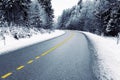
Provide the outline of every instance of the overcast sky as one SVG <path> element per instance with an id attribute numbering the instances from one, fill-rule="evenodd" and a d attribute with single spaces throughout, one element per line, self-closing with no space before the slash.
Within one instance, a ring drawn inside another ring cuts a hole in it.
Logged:
<path id="1" fill-rule="evenodd" d="M 64 9 L 70 8 L 78 3 L 79 0 L 52 0 L 52 6 L 54 10 L 54 13 L 56 18 L 61 15 Z"/>

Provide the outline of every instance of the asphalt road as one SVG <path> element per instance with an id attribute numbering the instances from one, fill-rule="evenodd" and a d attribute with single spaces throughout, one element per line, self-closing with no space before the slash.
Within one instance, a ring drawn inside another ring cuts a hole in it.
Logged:
<path id="1" fill-rule="evenodd" d="M 92 72 L 92 64 L 91 62 L 92 58 L 88 47 L 88 43 L 84 35 L 78 32 L 72 31 L 67 31 L 66 34 L 63 35 L 59 37 L 40 43 L 27 47 L 2 55 L 0 55 L 0 80 L 96 80 L 94 75 Z M 16 45 L 18 44 L 14 44 L 12 45 Z"/>

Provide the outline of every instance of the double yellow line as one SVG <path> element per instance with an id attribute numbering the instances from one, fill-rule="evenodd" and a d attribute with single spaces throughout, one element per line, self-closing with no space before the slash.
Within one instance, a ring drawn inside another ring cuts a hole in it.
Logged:
<path id="1" fill-rule="evenodd" d="M 26 64 L 30 64 L 34 62 L 32 61 L 34 61 L 40 58 L 41 57 L 46 55 L 53 51 L 57 48 L 61 46 L 71 39 L 74 35 L 74 33 L 71 33 L 71 34 L 68 38 L 64 39 L 64 40 L 53 47 L 43 53 L 39 56 L 37 56 L 36 55 L 35 60 L 32 59 L 27 62 Z M 12 75 L 14 73 L 10 72 L 8 73 L 7 73 L 0 77 L 3 79 L 4 79 Z M 18 71 L 24 68 L 26 66 L 23 65 L 21 66 L 19 66 L 16 70 Z"/>

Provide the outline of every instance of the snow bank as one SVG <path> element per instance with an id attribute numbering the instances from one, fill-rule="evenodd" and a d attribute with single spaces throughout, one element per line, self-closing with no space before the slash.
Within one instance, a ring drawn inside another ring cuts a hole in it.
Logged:
<path id="1" fill-rule="evenodd" d="M 6 36 L 6 42 L 5 40 L 6 44 L 4 47 L 4 41 L 2 40 L 0 40 L 0 54 L 7 53 L 7 52 L 15 50 L 21 48 L 31 45 L 35 44 L 36 43 L 37 43 L 50 39 L 57 37 L 64 34 L 65 32 L 64 31 L 56 30 L 55 31 L 50 33 L 51 34 L 47 33 L 41 34 L 40 33 L 36 35 L 34 35 L 30 38 L 25 38 L 17 40 L 11 36 Z"/>
<path id="2" fill-rule="evenodd" d="M 89 39 L 93 45 L 95 49 L 94 50 L 96 58 L 97 58 L 96 63 L 93 63 L 96 65 L 96 69 L 94 66 L 95 71 L 94 69 L 94 73 L 95 72 L 98 79 L 99 80 L 120 80 L 120 43 L 118 46 L 117 44 L 117 40 L 114 38 L 110 38 L 102 37 L 86 32 L 84 32 Z"/>

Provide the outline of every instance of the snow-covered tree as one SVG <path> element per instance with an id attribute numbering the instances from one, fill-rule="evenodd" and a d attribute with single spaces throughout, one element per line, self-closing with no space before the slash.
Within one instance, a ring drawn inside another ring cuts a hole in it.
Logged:
<path id="1" fill-rule="evenodd" d="M 58 28 L 67 29 L 77 30 L 81 30 L 83 28 L 80 26 L 82 21 L 81 22 L 79 17 L 82 15 L 80 15 L 82 6 L 82 0 L 80 0 L 78 3 L 78 5 L 74 6 L 70 9 L 68 9 L 64 10 L 62 14 L 58 19 Z"/>
<path id="2" fill-rule="evenodd" d="M 67 29 L 72 29 L 72 30 L 74 29 L 92 32 L 92 33 L 108 35 L 113 36 L 117 35 L 120 31 L 120 1 L 118 0 L 93 0 L 95 1 L 86 0 L 86 2 L 82 2 L 82 0 L 80 0 L 77 5 L 72 8 L 68 10 L 63 11 L 63 14 L 59 17 L 58 21 L 58 25 L 60 25 L 57 27 L 64 29 L 64 28 Z M 69 15 L 64 13 L 72 13 Z M 68 19 L 66 18 L 68 15 Z"/>
<path id="3" fill-rule="evenodd" d="M 52 8 L 51 0 L 38 0 L 40 4 L 42 7 L 43 8 L 44 8 L 45 13 L 46 11 L 46 18 L 45 16 L 47 23 L 45 27 L 44 25 L 44 28 L 49 29 L 53 27 L 52 24 L 53 26 L 53 21 L 54 15 L 53 14 L 54 12 Z"/>
<path id="4" fill-rule="evenodd" d="M 10 24 L 11 23 L 21 25 L 26 25 L 26 23 L 28 19 L 27 20 L 28 16 L 27 18 L 28 14 L 29 13 L 27 13 L 30 1 L 31 0 L 3 0 L 2 3 L 2 8 L 0 9 L 2 9 L 4 14 L 3 14 L 6 21 Z"/>
<path id="5" fill-rule="evenodd" d="M 58 28 L 65 29 L 67 29 L 67 25 L 69 24 L 67 24 L 70 18 L 71 14 L 71 10 L 69 9 L 65 9 L 67 10 L 64 10 L 62 14 L 58 19 Z"/>
<path id="6" fill-rule="evenodd" d="M 38 2 L 36 0 L 34 3 L 33 1 L 30 5 L 29 10 L 28 20 L 30 20 L 28 22 L 29 26 L 33 27 L 40 28 L 42 27 L 42 23 L 41 16 L 42 16 L 41 13 L 41 8 Z"/>
<path id="7" fill-rule="evenodd" d="M 2 11 L 3 0 L 1 0 L 0 3 L 0 26 L 1 28 L 4 23 L 3 10 Z"/>
<path id="8" fill-rule="evenodd" d="M 116 36 L 120 31 L 120 22 L 119 24 L 120 20 L 119 17 L 120 19 L 120 10 L 119 12 L 120 8 L 120 1 L 114 0 L 110 0 L 104 1 L 106 0 L 99 0 L 102 2 L 98 4 L 102 4 L 103 9 L 102 7 L 100 12 L 100 10 L 98 10 L 97 18 L 101 21 L 101 26 L 102 28 L 103 26 L 102 31 L 105 35 Z M 102 3 L 103 2 L 105 3 Z"/>

